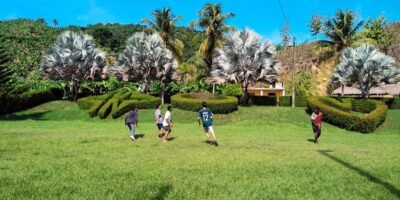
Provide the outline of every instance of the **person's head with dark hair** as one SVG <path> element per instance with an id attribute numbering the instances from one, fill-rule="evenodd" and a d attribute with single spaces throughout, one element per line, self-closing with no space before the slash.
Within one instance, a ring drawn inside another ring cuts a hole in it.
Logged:
<path id="1" fill-rule="evenodd" d="M 168 105 L 167 107 L 168 111 L 172 111 L 172 105 Z"/>
<path id="2" fill-rule="evenodd" d="M 314 110 L 315 113 L 319 113 L 320 111 L 319 107 L 316 107 Z"/>
<path id="3" fill-rule="evenodd" d="M 156 106 L 156 109 L 161 109 L 161 106 L 163 105 L 159 104 Z"/>
<path id="4" fill-rule="evenodd" d="M 207 103 L 206 102 L 202 102 L 202 104 L 201 104 L 203 108 L 207 108 Z"/>

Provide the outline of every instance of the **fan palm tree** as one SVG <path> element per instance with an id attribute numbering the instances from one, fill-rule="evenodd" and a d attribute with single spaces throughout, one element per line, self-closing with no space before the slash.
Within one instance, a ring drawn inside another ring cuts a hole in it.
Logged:
<path id="1" fill-rule="evenodd" d="M 51 79 L 58 80 L 72 81 L 73 85 L 73 99 L 77 101 L 81 81 L 87 79 L 93 79 L 100 76 L 105 65 L 105 61 L 106 53 L 95 47 L 94 39 L 90 35 L 76 33 L 69 31 L 64 31 L 58 38 L 55 44 L 49 51 L 47 55 L 43 56 L 42 63 L 42 71 L 44 76 Z"/>
<path id="2" fill-rule="evenodd" d="M 148 85 L 153 81 L 158 79 L 161 83 L 161 100 L 164 104 L 164 96 L 165 84 L 175 78 L 175 70 L 178 65 L 177 61 L 173 58 L 172 52 L 165 47 L 161 38 L 157 32 L 150 35 L 140 32 L 141 33 L 136 33 L 128 39 L 126 48 L 119 56 L 115 65 L 110 68 L 110 73 L 125 81 L 142 81 L 146 92 L 148 89 Z"/>
<path id="3" fill-rule="evenodd" d="M 208 67 L 207 71 L 209 72 L 211 68 L 213 60 L 212 57 L 213 53 L 216 48 L 223 48 L 224 34 L 225 33 L 234 29 L 232 27 L 225 24 L 227 20 L 234 16 L 234 14 L 230 12 L 226 13 L 223 13 L 221 4 L 207 4 L 199 11 L 200 19 L 196 21 L 192 22 L 191 26 L 197 26 L 203 29 L 203 40 L 199 48 L 199 52 L 203 57 Z"/>
<path id="4" fill-rule="evenodd" d="M 347 47 L 350 47 L 353 42 L 358 29 L 363 25 L 363 20 L 355 24 L 356 17 L 355 13 L 351 11 L 347 11 L 343 12 L 342 10 L 338 10 L 335 17 L 330 20 L 325 21 L 323 25 L 322 32 L 329 40 L 321 40 L 320 42 L 328 44 L 328 45 L 335 46 L 337 51 L 339 51 Z"/>
<path id="5" fill-rule="evenodd" d="M 213 63 L 211 75 L 216 78 L 222 78 L 229 82 L 239 83 L 244 91 L 244 95 L 242 98 L 242 103 L 245 104 L 248 102 L 248 94 L 247 90 L 250 83 L 254 83 L 260 81 L 268 82 L 272 83 L 278 80 L 279 63 L 275 56 L 276 52 L 275 48 L 270 41 L 262 41 L 260 36 L 255 32 L 245 28 L 242 32 L 235 31 L 227 37 L 227 39 L 224 44 L 223 49 L 215 49 L 213 56 Z"/>
<path id="6" fill-rule="evenodd" d="M 172 14 L 170 9 L 169 8 L 165 8 L 161 10 L 156 10 L 152 13 L 154 20 L 155 21 L 151 21 L 151 20 L 146 18 L 142 19 L 143 24 L 144 23 L 148 23 L 152 28 L 156 30 L 161 37 L 164 42 L 165 47 L 171 51 L 173 55 L 177 60 L 180 64 L 183 60 L 183 54 L 184 46 L 183 42 L 176 38 L 174 30 L 176 22 L 182 19 L 180 16 L 176 16 Z"/>
<path id="7" fill-rule="evenodd" d="M 343 50 L 339 63 L 335 70 L 331 80 L 337 80 L 343 85 L 351 85 L 355 87 L 361 91 L 364 98 L 368 98 L 370 89 L 377 86 L 382 83 L 392 83 L 396 81 L 400 74 L 400 70 L 394 67 L 395 61 L 393 58 L 382 53 L 372 46 L 368 44 L 364 44 L 357 48 L 347 48 Z"/>

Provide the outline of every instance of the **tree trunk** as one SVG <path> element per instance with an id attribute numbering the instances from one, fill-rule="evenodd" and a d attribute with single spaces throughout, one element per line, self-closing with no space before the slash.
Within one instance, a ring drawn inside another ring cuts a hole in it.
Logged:
<path id="1" fill-rule="evenodd" d="M 249 104 L 249 100 L 248 87 L 248 83 L 244 83 L 244 85 L 242 85 L 242 89 L 245 91 L 243 93 L 240 101 L 241 105 L 247 105 Z"/>
<path id="2" fill-rule="evenodd" d="M 165 89 L 165 83 L 163 82 L 161 82 L 161 105 L 165 104 L 164 103 Z"/>
<path id="3" fill-rule="evenodd" d="M 80 84 L 78 80 L 73 80 L 73 100 L 75 101 L 79 100 L 78 99 Z"/>
<path id="4" fill-rule="evenodd" d="M 344 85 L 342 83 L 341 88 L 341 97 L 344 97 Z"/>

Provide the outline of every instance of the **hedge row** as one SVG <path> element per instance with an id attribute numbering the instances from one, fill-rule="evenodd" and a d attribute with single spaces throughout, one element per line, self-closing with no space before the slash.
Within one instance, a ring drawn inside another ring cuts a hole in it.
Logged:
<path id="1" fill-rule="evenodd" d="M 332 106 L 325 103 L 329 97 L 310 97 L 308 101 L 308 106 L 309 110 L 313 110 L 318 106 L 324 115 L 324 121 L 337 126 L 343 128 L 347 130 L 360 132 L 365 133 L 373 132 L 379 125 L 383 123 L 386 117 L 388 109 L 387 105 L 380 101 L 372 100 L 370 101 L 375 104 L 375 109 L 369 113 L 362 116 L 349 112 L 342 110 L 337 107 Z M 355 107 L 362 103 L 356 102 L 359 100 L 354 100 L 350 106 Z M 331 101 L 332 102 L 336 101 L 333 98 Z"/>
<path id="2" fill-rule="evenodd" d="M 30 91 L 24 92 L 20 94 L 12 93 L 4 93 L 0 95 L 0 114 L 5 114 L 19 111 L 34 107 L 43 103 L 63 98 L 62 97 L 62 91 L 58 89 L 47 89 L 49 90 Z"/>
<path id="3" fill-rule="evenodd" d="M 292 96 L 280 96 L 279 99 L 279 106 L 288 107 L 292 105 Z M 295 99 L 295 106 L 298 107 L 307 107 L 307 102 L 308 97 L 306 96 L 296 96 Z"/>
<path id="4" fill-rule="evenodd" d="M 160 102 L 158 98 L 148 95 L 132 92 L 125 90 L 119 90 L 111 93 L 99 96 L 91 96 L 79 99 L 78 104 L 81 109 L 88 110 L 89 115 L 92 117 L 97 116 L 101 119 L 104 119 L 110 116 L 113 118 L 117 118 L 121 116 L 130 110 L 134 107 L 141 109 L 155 108 Z"/>
<path id="5" fill-rule="evenodd" d="M 171 103 L 173 107 L 182 109 L 185 110 L 198 112 L 202 107 L 200 103 L 205 102 L 208 104 L 208 108 L 214 113 L 226 114 L 237 110 L 238 108 L 238 101 L 236 97 L 229 96 L 225 96 L 218 99 L 194 99 L 189 97 L 191 96 L 187 95 L 178 94 L 171 97 Z"/>

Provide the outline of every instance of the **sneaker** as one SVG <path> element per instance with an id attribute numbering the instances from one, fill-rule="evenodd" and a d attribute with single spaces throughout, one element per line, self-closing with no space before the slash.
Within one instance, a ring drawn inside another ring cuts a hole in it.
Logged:
<path id="1" fill-rule="evenodd" d="M 130 139 L 134 141 L 136 141 L 135 137 L 134 136 L 130 136 Z"/>

